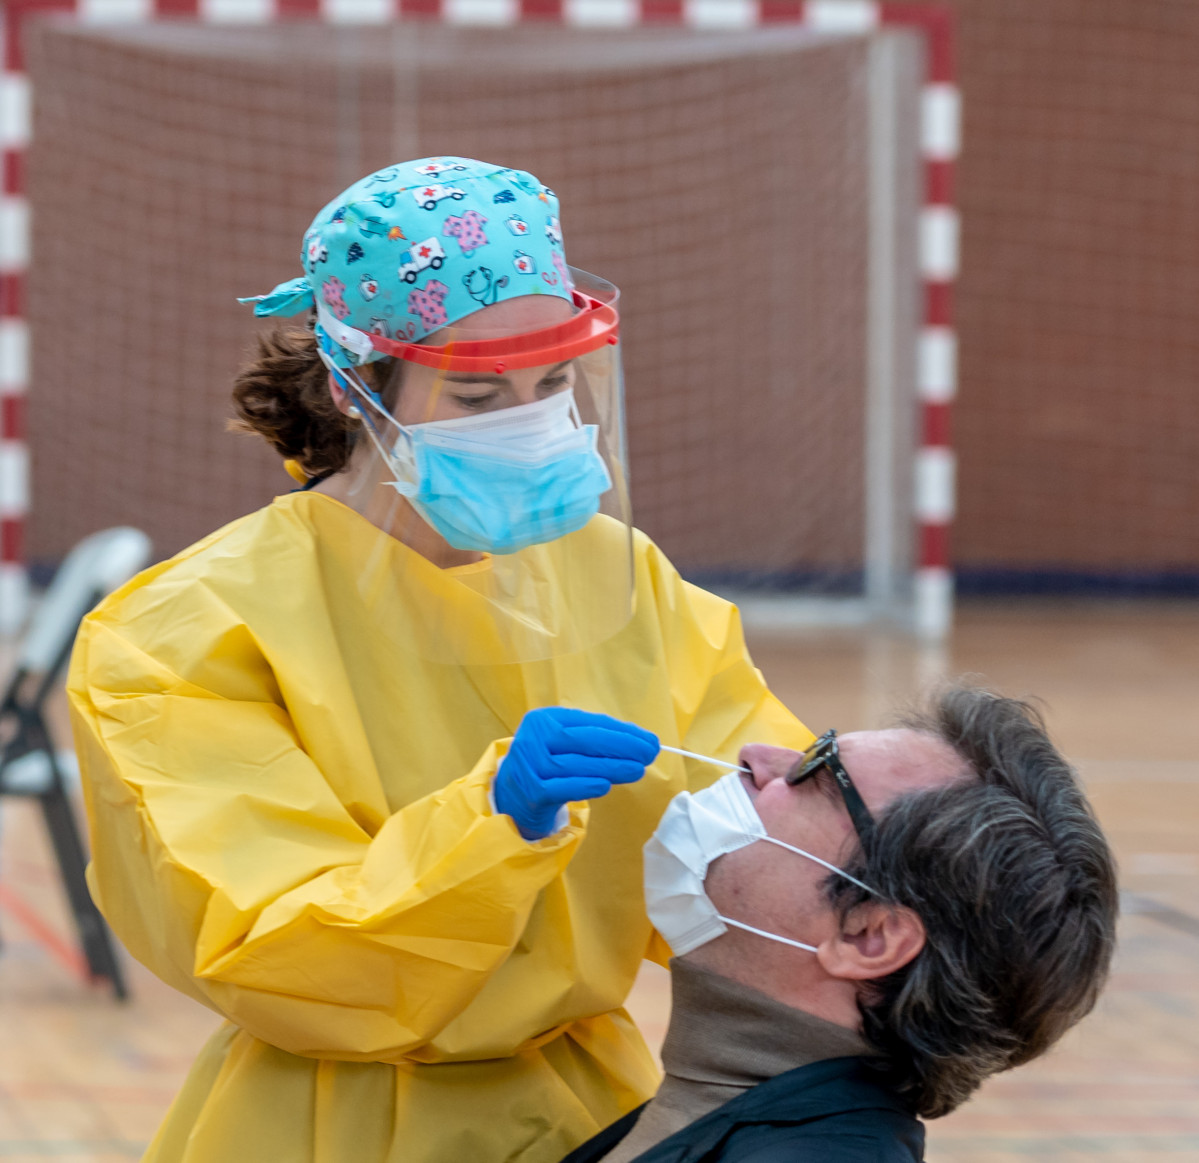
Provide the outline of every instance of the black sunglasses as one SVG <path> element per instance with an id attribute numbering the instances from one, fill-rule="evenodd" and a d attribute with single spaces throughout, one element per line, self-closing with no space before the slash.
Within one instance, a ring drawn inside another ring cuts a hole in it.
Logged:
<path id="1" fill-rule="evenodd" d="M 789 786 L 796 786 L 809 779 L 822 768 L 829 772 L 840 791 L 852 823 L 860 839 L 865 840 L 872 831 L 875 822 L 840 758 L 836 730 L 829 730 L 806 749 L 794 768 L 784 779 Z"/>

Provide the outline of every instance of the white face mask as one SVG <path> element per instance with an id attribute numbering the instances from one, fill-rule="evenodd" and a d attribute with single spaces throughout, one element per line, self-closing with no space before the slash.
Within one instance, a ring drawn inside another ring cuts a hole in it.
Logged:
<path id="1" fill-rule="evenodd" d="M 708 868 L 715 859 L 758 841 L 769 842 L 817 863 L 877 896 L 873 889 L 820 858 L 768 835 L 739 774 L 730 773 L 699 793 L 679 793 L 668 806 L 656 830 L 644 848 L 644 887 L 648 916 L 676 956 L 682 956 L 726 932 L 729 925 L 814 953 L 817 947 L 759 929 L 719 914 L 703 887 Z"/>

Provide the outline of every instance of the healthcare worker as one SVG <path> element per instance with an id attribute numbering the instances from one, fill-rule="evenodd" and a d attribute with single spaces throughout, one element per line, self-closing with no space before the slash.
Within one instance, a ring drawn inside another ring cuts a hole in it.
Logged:
<path id="1" fill-rule="evenodd" d="M 319 213 L 303 241 L 304 274 L 256 300 L 259 315 L 305 314 L 309 324 L 268 335 L 234 389 L 241 418 L 290 460 L 305 484 L 132 580 L 84 620 L 73 660 L 69 690 L 92 830 L 92 892 L 126 947 L 165 981 L 223 1015 L 147 1154 L 154 1163 L 476 1163 L 551 1163 L 654 1093 L 656 1066 L 622 1006 L 644 956 L 661 954 L 642 902 L 641 849 L 676 792 L 712 782 L 722 769 L 661 750 L 659 744 L 732 761 L 750 740 L 803 748 L 812 736 L 770 693 L 747 655 L 735 607 L 682 581 L 658 549 L 629 525 L 616 288 L 566 267 L 556 196 L 528 173 L 461 158 L 433 158 L 390 167 L 357 182 Z"/>

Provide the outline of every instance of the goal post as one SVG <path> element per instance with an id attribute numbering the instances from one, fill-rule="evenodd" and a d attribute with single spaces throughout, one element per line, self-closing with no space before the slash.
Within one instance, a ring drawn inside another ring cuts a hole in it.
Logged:
<path id="1" fill-rule="evenodd" d="M 232 300 L 285 279 L 310 213 L 351 180 L 398 157 L 457 153 L 508 160 L 536 172 L 562 195 L 568 255 L 623 286 L 634 515 L 689 577 L 736 595 L 751 625 L 896 623 L 933 639 L 948 632 L 953 605 L 948 549 L 956 473 L 948 422 L 957 379 L 951 301 L 959 244 L 951 189 L 960 118 L 947 9 L 861 0 L 417 0 L 20 0 L 6 5 L 0 103 L 0 631 L 19 626 L 27 600 L 29 562 L 59 557 L 77 537 L 107 524 L 137 523 L 168 553 L 286 488 L 270 454 L 221 432 L 230 375 L 255 326 Z"/>

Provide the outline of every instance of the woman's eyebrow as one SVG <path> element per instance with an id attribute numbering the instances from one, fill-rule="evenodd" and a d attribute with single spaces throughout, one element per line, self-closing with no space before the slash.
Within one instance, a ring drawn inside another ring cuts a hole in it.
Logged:
<path id="1" fill-rule="evenodd" d="M 491 373 L 446 373 L 443 379 L 447 382 L 466 384 L 473 383 L 489 383 L 506 386 L 510 383 L 507 377 Z M 540 379 L 544 381 L 567 367 L 573 361 L 564 360 L 545 373 Z"/>
<path id="2" fill-rule="evenodd" d="M 489 373 L 448 373 L 443 377 L 446 382 L 465 384 L 474 383 L 489 383 L 507 386 L 509 382 L 506 377 Z"/>

